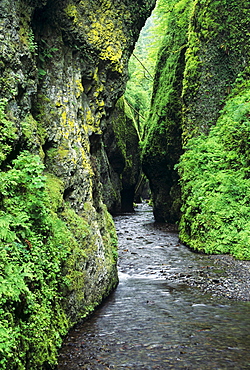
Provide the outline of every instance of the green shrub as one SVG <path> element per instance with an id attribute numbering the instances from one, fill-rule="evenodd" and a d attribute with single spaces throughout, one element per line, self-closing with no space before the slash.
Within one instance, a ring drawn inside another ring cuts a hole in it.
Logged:
<path id="1" fill-rule="evenodd" d="M 94 303 L 85 305 L 83 297 L 86 272 L 83 267 L 90 256 L 95 254 L 98 247 L 97 236 L 90 224 L 88 210 L 80 216 L 63 200 L 64 184 L 57 177 L 44 171 L 44 166 L 39 156 L 24 150 L 1 174 L 0 195 L 0 369 L 7 370 L 41 369 L 46 365 L 54 365 L 57 361 L 57 351 L 65 335 L 75 319 L 70 316 L 66 300 L 71 293 L 81 308 L 78 314 L 79 319 L 86 316 L 102 300 L 101 295 Z M 116 258 L 116 243 L 114 226 L 105 208 L 102 214 L 104 227 L 102 233 L 103 242 L 112 248 L 106 250 L 110 257 L 106 256 L 110 271 L 114 270 Z"/>
<path id="2" fill-rule="evenodd" d="M 250 84 L 245 83 L 229 99 L 219 118 L 216 126 L 212 128 L 208 136 L 202 135 L 190 140 L 178 166 L 180 175 L 183 195 L 182 217 L 180 224 L 180 238 L 191 247 L 209 253 L 230 253 L 240 259 L 250 259 L 250 159 Z"/>
<path id="3" fill-rule="evenodd" d="M 70 242 L 70 235 L 61 221 L 47 207 L 49 202 L 45 184 L 44 169 L 39 157 L 24 150 L 13 163 L 13 167 L 1 173 L 0 194 L 0 260 L 0 310 L 1 314 L 0 329 L 0 369 L 14 369 L 38 368 L 46 361 L 53 364 L 56 360 L 57 348 L 61 342 L 61 335 L 66 333 L 69 325 L 62 309 L 60 292 L 65 282 L 61 270 L 61 266 L 68 254 Z"/>

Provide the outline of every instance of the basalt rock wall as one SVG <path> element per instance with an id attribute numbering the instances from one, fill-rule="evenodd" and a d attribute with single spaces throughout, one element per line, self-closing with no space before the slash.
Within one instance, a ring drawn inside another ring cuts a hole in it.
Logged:
<path id="1" fill-rule="evenodd" d="M 250 58 L 249 31 L 249 1 L 233 1 L 187 0 L 172 2 L 167 15 L 167 33 L 159 57 L 156 72 L 151 111 L 147 128 L 147 136 L 144 148 L 143 161 L 144 170 L 149 179 L 153 195 L 154 213 L 157 221 L 180 222 L 180 235 L 182 240 L 194 248 L 211 253 L 231 253 L 240 258 L 249 258 L 249 244 L 246 223 L 250 213 L 246 200 L 249 196 L 247 192 L 249 162 L 248 158 L 249 148 L 249 62 Z"/>
<path id="2" fill-rule="evenodd" d="M 107 204 L 109 209 L 112 214 L 119 212 L 132 212 L 136 189 L 141 170 L 141 159 L 139 145 L 139 138 L 130 108 L 126 103 L 125 99 L 122 96 L 118 101 L 110 117 L 103 135 L 104 153 L 107 155 L 99 162 L 101 177 L 101 181 L 103 188 L 103 196 L 105 204 Z M 109 172 L 106 169 L 106 164 L 108 164 Z"/>
<path id="3" fill-rule="evenodd" d="M 174 223 L 180 218 L 180 188 L 178 184 L 178 175 L 174 168 L 182 153 L 182 89 L 183 77 L 185 66 L 185 55 L 187 47 L 187 33 L 191 2 L 189 1 L 183 1 L 179 9 L 173 8 L 166 21 L 168 24 L 166 35 L 159 53 L 155 76 L 150 113 L 146 129 L 147 133 L 145 143 L 143 150 L 143 169 L 149 180 L 151 189 L 154 208 L 154 215 L 157 221 Z"/>
<path id="4" fill-rule="evenodd" d="M 113 153 L 122 149 L 114 148 L 114 143 L 107 145 L 116 129 L 116 123 L 120 120 L 113 111 L 117 101 L 124 92 L 127 76 L 127 63 L 140 31 L 154 4 L 154 0 L 136 1 L 91 0 L 85 1 L 63 0 L 0 0 L 0 118 L 1 122 L 0 155 L 0 164 L 2 183 L 0 191 L 1 257 L 1 286 L 10 288 L 1 290 L 1 369 L 34 369 L 55 364 L 57 348 L 68 328 L 92 311 L 117 284 L 116 257 L 116 238 L 113 222 L 106 208 L 120 210 L 122 202 L 120 192 L 131 186 L 135 186 L 137 170 L 131 172 L 132 180 L 122 176 L 132 158 L 121 152 L 121 164 L 113 177 L 114 167 Z M 116 194 L 110 195 L 111 188 L 115 188 Z M 136 143 L 136 132 L 133 136 Z"/>

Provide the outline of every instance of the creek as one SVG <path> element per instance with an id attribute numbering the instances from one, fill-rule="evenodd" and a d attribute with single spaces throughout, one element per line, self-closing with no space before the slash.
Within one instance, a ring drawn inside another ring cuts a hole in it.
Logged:
<path id="1" fill-rule="evenodd" d="M 204 270 L 208 271 L 211 283 L 216 283 L 223 273 L 223 269 L 218 267 L 209 256 L 194 253 L 180 243 L 176 232 L 164 224 L 155 224 L 151 209 L 147 204 L 140 204 L 135 213 L 116 216 L 115 221 L 119 242 L 119 284 L 117 288 L 105 302 L 90 318 L 70 331 L 59 354 L 58 370 L 76 370 L 141 369 L 145 370 L 154 369 L 250 369 L 250 302 L 237 301 L 208 292 L 204 292 L 197 286 L 191 286 L 179 277 L 195 274 Z"/>

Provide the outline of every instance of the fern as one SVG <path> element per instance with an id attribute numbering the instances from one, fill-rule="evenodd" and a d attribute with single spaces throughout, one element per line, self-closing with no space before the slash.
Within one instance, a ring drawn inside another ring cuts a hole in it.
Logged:
<path id="1" fill-rule="evenodd" d="M 208 253 L 232 253 L 236 258 L 250 259 L 250 233 L 249 229 L 250 207 L 250 162 L 249 158 L 250 150 L 250 87 L 246 84 L 245 88 L 241 93 L 231 97 L 228 101 L 216 125 L 207 137 L 203 135 L 192 139 L 189 143 L 178 167 L 183 191 L 183 197 L 182 218 L 180 224 L 180 235 L 183 241 L 189 244 L 192 248 L 202 250 Z"/>

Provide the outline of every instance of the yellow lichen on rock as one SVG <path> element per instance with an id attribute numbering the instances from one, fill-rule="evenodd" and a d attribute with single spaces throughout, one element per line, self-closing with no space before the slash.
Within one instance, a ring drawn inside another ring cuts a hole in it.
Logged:
<path id="1" fill-rule="evenodd" d="M 122 44 L 123 46 L 126 42 L 126 39 L 121 27 L 119 28 L 115 23 L 110 20 L 111 15 L 107 16 L 106 14 L 101 15 L 98 20 L 98 14 L 96 14 L 90 29 L 87 35 L 89 44 L 90 43 L 100 50 L 100 58 L 104 60 L 109 60 L 113 64 L 115 68 L 118 72 L 122 72 L 122 63 L 121 65 L 123 50 Z"/>
<path id="2" fill-rule="evenodd" d="M 89 158 L 86 154 L 86 153 L 83 148 L 80 148 L 80 150 L 82 161 L 82 168 L 85 168 L 83 169 L 88 170 L 90 176 L 92 177 L 94 175 L 93 171 Z"/>
<path id="3" fill-rule="evenodd" d="M 76 79 L 75 82 L 75 90 L 76 90 L 75 94 L 76 98 L 79 98 L 84 91 L 83 85 L 82 84 L 80 80 L 78 79 Z"/>
<path id="4" fill-rule="evenodd" d="M 123 68 L 122 57 L 125 46 L 127 43 L 127 39 L 123 29 L 123 24 L 119 16 L 121 13 L 124 17 L 124 19 L 128 19 L 130 14 L 124 5 L 120 4 L 119 8 L 114 8 L 110 1 L 106 1 L 104 6 L 100 7 L 85 1 L 81 1 L 77 6 L 71 3 L 68 4 L 64 11 L 67 17 L 71 19 L 74 25 L 86 39 L 87 43 L 91 45 L 99 53 L 99 57 L 103 60 L 109 61 L 116 72 L 123 73 Z M 93 12 L 93 5 L 96 6 Z M 86 22 L 86 18 L 88 19 L 88 23 Z"/>
<path id="5" fill-rule="evenodd" d="M 72 4 L 67 4 L 69 5 L 65 8 L 65 12 L 67 16 L 73 18 L 73 22 L 76 23 L 77 23 L 77 22 L 79 18 L 79 14 L 76 6 Z"/>

